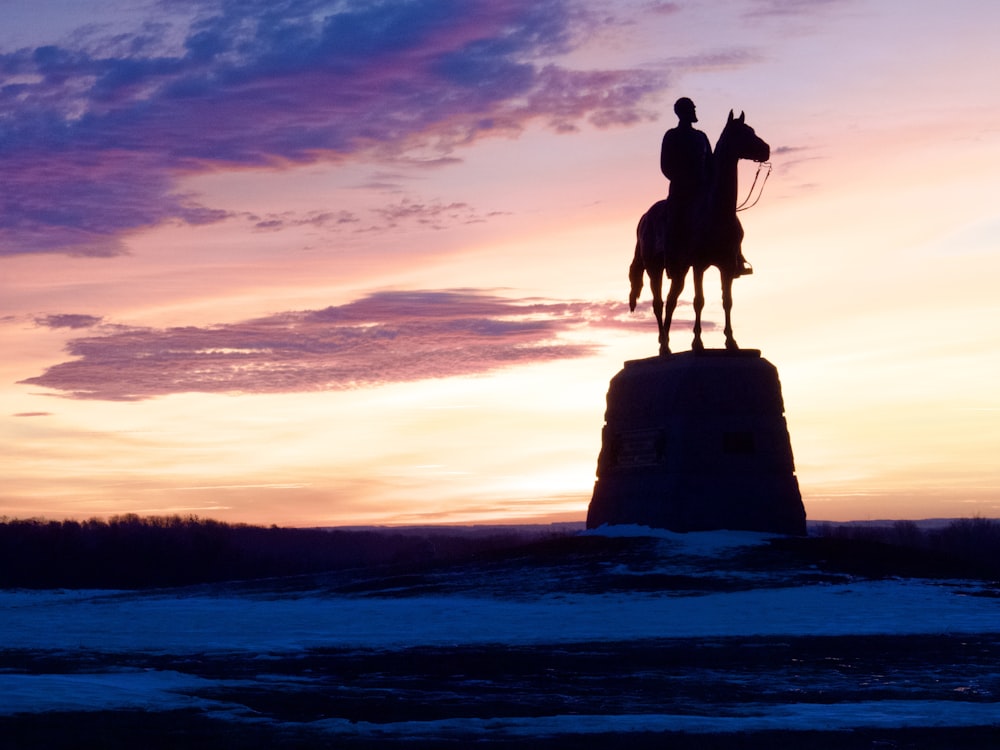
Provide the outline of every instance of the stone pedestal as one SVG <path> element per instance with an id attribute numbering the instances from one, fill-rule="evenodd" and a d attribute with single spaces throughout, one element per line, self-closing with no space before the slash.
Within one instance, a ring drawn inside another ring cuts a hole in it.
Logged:
<path id="1" fill-rule="evenodd" d="M 588 529 L 607 524 L 636 524 L 682 532 L 721 529 L 806 534 L 805 513 L 796 477 L 777 369 L 755 350 L 707 350 L 627 362 L 610 383 L 595 487 L 587 518 Z"/>

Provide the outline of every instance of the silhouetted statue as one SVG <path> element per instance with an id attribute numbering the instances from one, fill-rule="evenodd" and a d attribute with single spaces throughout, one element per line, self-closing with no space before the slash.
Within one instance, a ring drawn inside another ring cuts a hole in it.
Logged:
<path id="1" fill-rule="evenodd" d="M 664 210 L 665 238 L 667 245 L 676 248 L 689 247 L 700 200 L 710 185 L 712 150 L 707 136 L 701 131 L 694 128 L 693 123 L 697 122 L 696 107 L 691 99 L 682 96 L 673 106 L 678 119 L 678 125 L 664 133 L 660 154 L 660 170 L 669 181 L 668 195 Z"/>
<path id="2" fill-rule="evenodd" d="M 648 275 L 659 332 L 660 354 L 669 354 L 669 327 L 688 269 L 692 269 L 695 288 L 694 305 L 695 314 L 693 351 L 704 350 L 701 338 L 701 315 L 704 304 L 703 279 L 705 270 L 710 266 L 718 267 L 721 279 L 727 349 L 739 349 L 731 331 L 732 279 L 751 271 L 741 252 L 743 229 L 737 217 L 737 163 L 741 158 L 762 162 L 769 158 L 770 148 L 745 122 L 745 115 L 735 118 L 732 111 L 712 154 L 705 135 L 691 126 L 697 120 L 694 103 L 683 97 L 674 105 L 680 124 L 665 134 L 661 151 L 661 169 L 671 182 L 668 198 L 655 203 L 638 222 L 635 255 L 629 271 L 631 286 L 630 309 L 634 311 L 643 283 L 643 272 Z M 671 282 L 665 306 L 662 297 L 662 282 L 664 271 Z"/>

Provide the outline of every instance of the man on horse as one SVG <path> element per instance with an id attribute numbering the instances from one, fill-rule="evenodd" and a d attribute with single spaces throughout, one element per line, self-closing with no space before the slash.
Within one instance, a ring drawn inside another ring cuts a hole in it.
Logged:
<path id="1" fill-rule="evenodd" d="M 682 97 L 674 103 L 674 111 L 678 118 L 678 125 L 665 133 L 661 144 L 660 161 L 661 171 L 670 183 L 665 209 L 665 242 L 673 249 L 675 258 L 690 258 L 693 251 L 694 233 L 702 200 L 711 186 L 712 172 L 712 149 L 706 134 L 694 128 L 693 123 L 698 122 L 695 105 L 690 98 Z M 734 258 L 734 277 L 753 272 L 741 253 L 738 258 Z M 673 277 L 672 269 L 668 267 L 668 277 Z"/>
<path id="2" fill-rule="evenodd" d="M 678 125 L 664 133 L 660 155 L 660 170 L 670 182 L 665 211 L 666 244 L 675 250 L 676 257 L 690 257 L 693 230 L 701 198 L 710 185 L 711 175 L 711 146 L 706 134 L 692 126 L 698 121 L 695 105 L 691 99 L 684 96 L 675 102 L 674 111 L 678 118 Z"/>

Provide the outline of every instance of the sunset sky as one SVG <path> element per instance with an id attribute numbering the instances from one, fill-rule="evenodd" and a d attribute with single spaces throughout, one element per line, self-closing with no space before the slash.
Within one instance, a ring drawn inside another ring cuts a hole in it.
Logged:
<path id="1" fill-rule="evenodd" d="M 702 128 L 714 144 L 732 107 L 771 145 L 773 170 L 759 205 L 741 215 L 754 274 L 735 282 L 734 327 L 740 346 L 759 349 L 779 370 L 799 482 L 810 520 L 1000 516 L 1000 86 L 1000 4 L 990 0 L 735 0 L 676 2 L 579 0 L 3 0 L 0 48 L 0 517 L 81 518 L 126 513 L 196 515 L 225 521 L 293 525 L 525 522 L 584 519 L 593 485 L 608 381 L 626 361 L 655 355 L 657 343 L 647 289 L 629 316 L 627 275 L 638 217 L 667 191 L 657 154 L 677 96 L 695 100 Z M 706 346 L 722 347 L 718 276 L 709 271 Z M 671 334 L 675 350 L 690 345 L 690 283 Z M 756 166 L 743 163 L 740 190 L 748 190 Z"/>

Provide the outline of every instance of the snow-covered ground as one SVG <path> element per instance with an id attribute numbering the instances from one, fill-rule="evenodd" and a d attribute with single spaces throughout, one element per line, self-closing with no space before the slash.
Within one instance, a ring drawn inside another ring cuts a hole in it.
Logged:
<path id="1" fill-rule="evenodd" d="M 905 726 L 946 727 L 997 725 L 1000 732 L 1000 705 L 996 702 L 960 702 L 952 700 L 882 700 L 861 702 L 774 704 L 745 704 L 727 715 L 662 713 L 535 716 L 525 717 L 455 718 L 384 723 L 362 722 L 344 719 L 325 719 L 312 724 L 337 735 L 398 737 L 405 738 L 491 735 L 528 736 L 638 732 L 736 733 L 778 729 L 793 730 L 840 730 L 861 727 L 883 728 Z M 227 704 L 188 695 L 212 688 L 211 681 L 175 673 L 153 672 L 117 672 L 100 674 L 66 675 L 0 675 L 0 686 L 5 714 L 47 711 L 91 711 L 121 709 L 160 711 L 193 707 L 241 719 Z M 230 681 L 225 687 L 238 687 Z"/>
<path id="2" fill-rule="evenodd" d="M 286 686 L 309 675 L 268 677 L 268 660 L 325 649 L 377 651 L 433 647 L 506 647 L 680 639 L 773 638 L 995 634 L 1000 632 L 1000 600 L 977 581 L 855 580 L 789 585 L 768 581 L 742 590 L 698 592 L 680 590 L 567 592 L 552 589 L 524 596 L 463 593 L 345 594 L 318 587 L 311 590 L 228 586 L 140 592 L 104 591 L 0 591 L 0 652 L 65 658 L 73 669 L 36 671 L 11 667 L 0 669 L 0 714 L 61 710 L 166 709 L 188 707 L 233 713 L 234 706 L 207 696 L 218 688 Z M 753 731 L 758 729 L 920 725 L 1000 725 L 1000 696 L 981 686 L 975 700 L 961 700 L 962 694 L 936 699 L 812 702 L 744 703 L 721 712 L 522 716 L 396 721 L 376 725 L 337 719 L 314 722 L 334 733 L 373 732 L 390 737 L 502 731 L 510 736 L 619 731 Z M 766 535 L 720 532 L 682 535 L 657 534 L 665 554 L 664 571 L 684 560 L 705 560 L 734 549 L 766 543 Z M 170 669 L 128 667 L 136 654 L 256 660 L 260 672 L 248 678 L 207 677 Z M 649 530 L 616 529 L 607 536 L 649 535 Z M 1000 664 L 992 681 L 1000 688 Z M 85 655 L 94 666 L 79 666 Z M 628 572 L 628 562 L 613 563 Z"/>
<path id="3" fill-rule="evenodd" d="M 7 649 L 134 651 L 186 654 L 220 652 L 264 653 L 325 647 L 384 648 L 460 644 L 525 644 L 666 638 L 803 635 L 845 635 L 994 632 L 1000 629 L 1000 599 L 974 595 L 980 588 L 967 583 L 900 580 L 753 590 L 691 596 L 672 593 L 618 594 L 553 594 L 537 600 L 502 600 L 469 596 L 351 597 L 321 593 L 220 595 L 173 592 L 72 592 L 52 593 L 0 592 L 0 638 Z"/>

